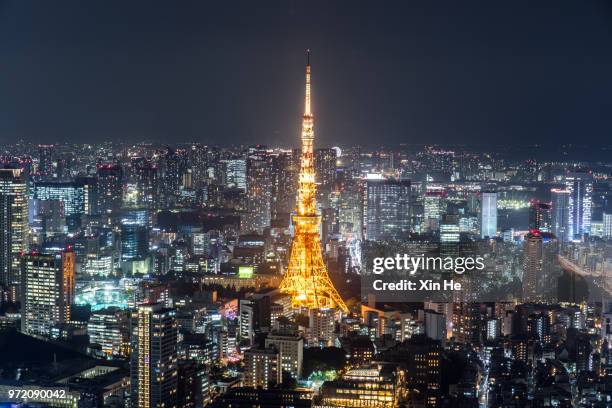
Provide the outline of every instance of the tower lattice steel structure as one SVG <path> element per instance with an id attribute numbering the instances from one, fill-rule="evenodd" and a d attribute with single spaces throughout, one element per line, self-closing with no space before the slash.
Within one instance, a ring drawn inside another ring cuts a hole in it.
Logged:
<path id="1" fill-rule="evenodd" d="M 288 270 L 281 283 L 280 288 L 281 292 L 291 296 L 293 306 L 311 309 L 328 308 L 335 308 L 347 312 L 347 307 L 330 280 L 326 266 L 323 260 L 319 235 L 319 229 L 321 218 L 316 209 L 316 194 L 314 153 L 313 149 L 314 133 L 313 127 L 314 119 L 311 109 L 310 60 L 310 50 L 307 54 L 305 99 L 305 108 L 302 123 L 301 142 L 302 140 L 301 165 L 299 180 L 296 215 L 292 217 L 295 230 Z"/>

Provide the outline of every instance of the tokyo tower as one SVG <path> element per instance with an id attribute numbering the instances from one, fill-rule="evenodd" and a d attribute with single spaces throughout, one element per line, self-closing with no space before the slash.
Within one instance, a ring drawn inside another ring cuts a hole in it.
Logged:
<path id="1" fill-rule="evenodd" d="M 324 308 L 333 308 L 348 312 L 347 307 L 330 280 L 326 266 L 323 260 L 319 235 L 319 229 L 321 218 L 316 209 L 316 189 L 313 145 L 314 137 L 314 117 L 311 110 L 310 59 L 310 50 L 307 51 L 305 106 L 302 124 L 301 140 L 302 144 L 296 215 L 292 217 L 295 233 L 292 244 L 291 253 L 287 272 L 280 285 L 280 291 L 291 296 L 293 306 L 297 308 L 317 309 Z"/>

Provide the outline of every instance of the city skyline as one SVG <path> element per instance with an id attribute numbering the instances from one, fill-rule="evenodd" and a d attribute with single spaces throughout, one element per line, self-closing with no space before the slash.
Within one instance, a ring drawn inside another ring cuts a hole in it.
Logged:
<path id="1" fill-rule="evenodd" d="M 487 3 L 436 4 L 297 1 L 274 3 L 128 3 L 19 3 L 0 0 L 0 57 L 9 56 L 6 73 L 0 81 L 0 165 L 0 404 L 64 408 L 603 408 L 612 407 L 612 155 L 606 111 L 612 80 L 608 78 L 608 8 L 598 2 L 494 5 Z M 291 130 L 301 116 L 301 132 Z"/>

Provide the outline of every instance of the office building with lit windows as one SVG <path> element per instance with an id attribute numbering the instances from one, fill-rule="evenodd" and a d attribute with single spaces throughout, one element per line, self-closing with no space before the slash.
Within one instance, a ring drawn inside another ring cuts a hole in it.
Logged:
<path id="1" fill-rule="evenodd" d="M 542 232 L 538 230 L 532 230 L 525 236 L 524 247 L 524 267 L 522 283 L 523 283 L 523 302 L 536 302 L 555 301 L 558 266 L 556 259 L 558 252 L 558 242 L 554 235 L 550 233 Z"/>
<path id="2" fill-rule="evenodd" d="M 148 232 L 148 227 L 132 223 L 123 223 L 121 226 L 121 259 L 123 263 L 135 259 L 141 259 L 147 256 L 149 251 Z"/>
<path id="3" fill-rule="evenodd" d="M 129 356 L 129 337 L 128 312 L 115 308 L 110 308 L 101 310 L 92 313 L 87 325 L 87 332 L 90 344 L 100 346 L 103 353 L 110 357 L 119 356 Z"/>
<path id="4" fill-rule="evenodd" d="M 583 172 L 571 172 L 566 175 L 565 180 L 565 186 L 569 193 L 569 230 L 571 239 L 579 239 L 584 235 L 590 233 L 591 224 L 592 208 L 593 180 L 592 174 Z"/>
<path id="5" fill-rule="evenodd" d="M 225 173 L 226 183 L 228 187 L 236 188 L 242 191 L 246 191 L 247 183 L 247 166 L 246 159 L 242 158 L 232 158 L 224 161 L 225 167 Z"/>
<path id="6" fill-rule="evenodd" d="M 552 209 L 551 204 L 542 202 L 538 200 L 531 200 L 529 210 L 529 229 L 537 229 L 543 232 L 551 232 L 552 224 Z"/>
<path id="7" fill-rule="evenodd" d="M 494 238 L 497 234 L 497 192 L 493 191 L 481 191 L 480 214 L 481 238 Z"/>
<path id="8" fill-rule="evenodd" d="M 408 233 L 410 228 L 410 181 L 386 180 L 380 180 L 374 179 L 366 181 L 366 188 L 363 211 L 364 215 L 363 223 L 365 231 L 365 239 L 370 240 L 399 239 L 404 234 Z"/>
<path id="9" fill-rule="evenodd" d="M 71 321 L 71 306 L 74 302 L 75 288 L 75 253 L 68 249 L 60 254 L 43 254 L 33 253 L 24 255 L 21 259 L 22 271 L 21 297 L 22 301 L 22 315 L 21 328 L 23 332 L 48 337 L 53 326 Z"/>
<path id="10" fill-rule="evenodd" d="M 569 219 L 570 209 L 569 205 L 571 192 L 567 189 L 552 188 L 551 191 L 552 204 L 551 227 L 551 231 L 561 243 L 567 242 L 571 237 Z"/>
<path id="11" fill-rule="evenodd" d="M 335 177 L 336 169 L 337 151 L 333 148 L 320 148 L 315 150 L 314 156 L 316 180 L 318 187 L 323 191 L 329 191 L 333 184 Z"/>
<path id="12" fill-rule="evenodd" d="M 133 331 L 131 362 L 132 376 L 132 395 L 135 401 L 133 406 L 138 408 L 177 407 L 177 344 L 178 326 L 176 318 L 176 313 L 173 309 L 165 308 L 161 303 L 141 304 L 133 315 L 136 325 Z"/>
<path id="13" fill-rule="evenodd" d="M 112 215 L 118 214 L 123 202 L 123 171 L 121 166 L 106 164 L 98 166 L 97 192 L 98 194 L 98 209 L 103 218 L 103 222 L 108 224 Z"/>
<path id="14" fill-rule="evenodd" d="M 249 387 L 266 389 L 274 385 L 278 384 L 282 381 L 280 365 L 280 354 L 276 348 L 271 347 L 269 348 L 255 348 L 245 351 L 244 356 L 245 373 L 244 374 L 244 385 Z"/>
<path id="15" fill-rule="evenodd" d="M 406 379 L 409 392 L 418 393 L 422 399 L 425 407 L 434 407 L 438 406 L 440 394 L 440 390 L 441 372 L 440 367 L 443 349 L 440 342 L 423 335 L 418 335 L 413 337 L 406 342 L 406 349 L 410 357 L 408 365 L 406 369 Z"/>
<path id="16" fill-rule="evenodd" d="M 444 212 L 444 193 L 441 191 L 427 191 L 423 198 L 423 223 L 422 227 L 424 231 L 438 231 L 441 217 Z"/>
<path id="17" fill-rule="evenodd" d="M 246 211 L 241 217 L 241 230 L 245 232 L 253 232 L 262 233 L 263 229 L 270 226 L 272 205 L 272 194 L 273 190 L 272 177 L 271 158 L 264 152 L 258 152 L 258 154 L 250 156 L 247 161 L 247 173 L 246 186 L 247 190 L 246 199 Z"/>
<path id="18" fill-rule="evenodd" d="M 273 332 L 265 338 L 265 347 L 268 348 L 274 347 L 279 353 L 281 376 L 282 379 L 283 373 L 287 373 L 296 380 L 301 378 L 303 362 L 303 356 L 304 340 L 298 333 L 285 333 Z"/>
<path id="19" fill-rule="evenodd" d="M 603 237 L 606 238 L 612 238 L 612 213 L 607 212 L 603 212 Z"/>
<path id="20" fill-rule="evenodd" d="M 336 337 L 335 334 L 335 329 L 337 314 L 337 310 L 329 308 L 324 308 L 320 309 L 309 309 L 309 327 L 307 331 L 307 342 L 309 346 L 324 347 L 332 346 Z"/>
<path id="21" fill-rule="evenodd" d="M 81 178 L 73 182 L 39 182 L 35 183 L 32 194 L 32 198 L 43 201 L 52 201 L 57 200 L 62 202 L 64 207 L 64 212 L 66 217 L 85 214 L 89 215 L 94 214 L 95 203 L 96 199 L 96 187 L 92 179 L 88 178 Z"/>
<path id="22" fill-rule="evenodd" d="M 19 169 L 0 169 L 0 286 L 12 289 L 14 297 L 18 296 L 17 291 L 20 281 L 20 263 L 19 254 L 28 249 L 28 212 L 27 185 Z"/>

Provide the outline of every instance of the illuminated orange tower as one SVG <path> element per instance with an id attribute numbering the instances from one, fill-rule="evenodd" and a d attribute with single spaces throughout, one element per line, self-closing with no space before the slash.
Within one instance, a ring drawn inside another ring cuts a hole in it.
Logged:
<path id="1" fill-rule="evenodd" d="M 321 218 L 316 209 L 316 192 L 313 141 L 314 141 L 314 118 L 311 110 L 310 61 L 310 51 L 307 49 L 305 108 L 302 123 L 301 142 L 302 140 L 301 163 L 299 179 L 296 215 L 292 217 L 295 233 L 292 244 L 291 253 L 287 272 L 280 285 L 281 292 L 291 296 L 293 306 L 311 309 L 334 308 L 347 312 L 347 307 L 330 280 L 326 266 L 323 260 L 319 235 L 319 229 Z"/>

